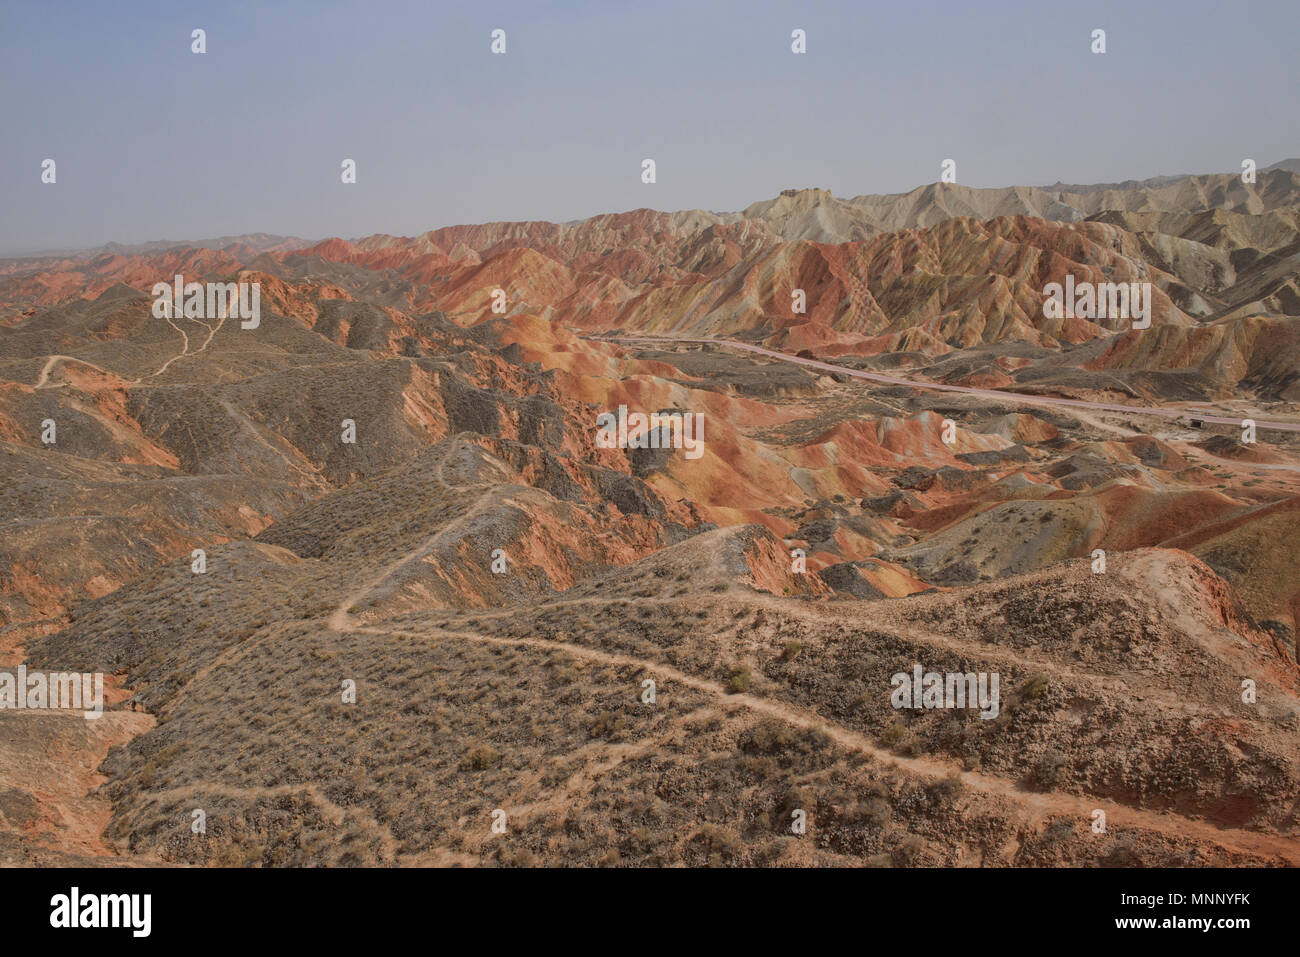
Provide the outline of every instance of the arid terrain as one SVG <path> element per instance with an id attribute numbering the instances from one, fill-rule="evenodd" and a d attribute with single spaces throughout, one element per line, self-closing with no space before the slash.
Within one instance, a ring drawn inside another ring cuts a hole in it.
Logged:
<path id="1" fill-rule="evenodd" d="M 1231 172 L 1105 185 L 982 189 L 935 183 L 901 195 L 842 198 L 798 188 L 734 213 L 630 211 L 568 223 L 506 222 L 317 243 L 263 235 L 0 260 L 0 666 L 105 674 L 105 713 L 0 709 L 0 864 L 804 866 L 1300 866 L 1300 162 L 1260 169 L 1254 184 Z M 895 708 L 891 677 L 926 671 L 998 675 L 1000 708 Z M 1048 315 L 1043 289 L 1064 283 L 1149 283 L 1150 322 Z M 157 314 L 153 286 L 184 281 L 259 284 L 261 320 Z M 698 417 L 700 448 L 608 447 L 597 418 L 620 410 Z"/>

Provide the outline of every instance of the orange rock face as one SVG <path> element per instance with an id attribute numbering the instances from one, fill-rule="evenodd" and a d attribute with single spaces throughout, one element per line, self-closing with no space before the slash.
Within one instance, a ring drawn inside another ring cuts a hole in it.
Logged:
<path id="1" fill-rule="evenodd" d="M 130 250 L 0 263 L 0 646 L 5 665 L 78 669 L 109 676 L 109 714 L 91 731 L 64 714 L 9 715 L 0 770 L 0 861 L 74 862 L 95 857 L 216 865 L 607 862 L 769 864 L 787 852 L 772 822 L 788 811 L 773 779 L 806 781 L 823 800 L 826 841 L 797 849 L 798 863 L 1081 864 L 1300 863 L 1292 822 L 1300 762 L 1296 520 L 1300 510 L 1300 361 L 1291 283 L 1255 206 L 1288 223 L 1298 190 L 1280 170 L 1246 198 L 1228 181 L 1070 193 L 923 188 L 903 196 L 838 200 L 823 190 L 793 191 L 735 214 L 638 210 L 569 223 L 492 223 L 397 237 Z M 950 712 L 901 717 L 889 702 L 890 676 L 919 662 L 944 672 L 1000 673 L 1006 693 L 996 722 Z M 259 284 L 262 315 L 257 329 L 218 317 L 155 318 L 150 289 L 174 277 Z M 1151 324 L 1048 316 L 1043 288 L 1066 282 L 1150 282 Z M 459 822 L 488 795 L 510 795 L 529 843 L 488 842 Z M 693 446 L 637 428 L 631 441 L 603 441 L 599 422 L 617 412 L 699 423 Z M 196 800 L 228 823 L 212 841 L 180 844 L 165 837 Z M 1087 837 L 1087 815 L 1100 806 L 1124 820 L 1125 844 Z M 601 838 L 574 841 L 573 814 Z M 1256 683 L 1255 706 L 1241 698 L 1243 675 Z M 39 775 L 19 773 L 45 747 Z"/>

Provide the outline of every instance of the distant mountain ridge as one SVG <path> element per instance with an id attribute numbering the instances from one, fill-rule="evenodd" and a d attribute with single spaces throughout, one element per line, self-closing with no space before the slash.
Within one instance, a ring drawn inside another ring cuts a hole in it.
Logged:
<path id="1" fill-rule="evenodd" d="M 94 258 L 104 255 L 132 255 L 151 254 L 186 248 L 202 248 L 221 251 L 230 247 L 246 247 L 257 252 L 287 251 L 312 245 L 316 240 L 258 232 L 253 233 L 198 240 L 175 240 L 163 239 L 131 244 L 115 242 L 110 242 L 101 246 L 72 249 L 41 250 L 5 258 L 24 259 L 65 258 Z"/>
<path id="2" fill-rule="evenodd" d="M 905 193 L 860 195 L 840 200 L 824 188 L 789 188 L 772 198 L 755 202 L 741 211 L 717 212 L 696 209 L 662 213 L 676 229 L 703 229 L 713 225 L 732 225 L 747 219 L 767 223 L 778 239 L 840 243 L 865 240 L 886 231 L 929 226 L 958 215 L 987 219 L 1008 215 L 1027 215 L 1059 222 L 1075 222 L 1112 210 L 1128 212 L 1195 212 L 1210 208 L 1259 213 L 1268 209 L 1238 209 L 1247 200 L 1238 173 L 1168 175 L 1113 183 L 983 188 L 952 184 L 925 184 Z M 260 232 L 198 240 L 157 240 L 132 244 L 113 242 L 97 247 L 33 252 L 2 259 L 91 259 L 104 255 L 147 255 L 188 248 L 266 252 L 288 252 L 318 245 L 323 241 Z M 419 238 L 373 234 L 348 241 L 359 246 L 387 245 Z M 1300 158 L 1289 158 L 1259 169 L 1259 174 L 1280 173 L 1300 175 Z M 1281 205 L 1295 205 L 1297 184 L 1283 181 Z M 498 225 L 505 222 L 441 227 L 423 235 Z M 602 217 L 556 222 L 539 221 L 548 226 L 575 227 Z M 1188 191 L 1200 202 L 1187 207 Z M 1141 200 L 1117 194 L 1145 194 Z M 1243 190 L 1232 190 L 1234 180 Z"/>
<path id="3" fill-rule="evenodd" d="M 281 284 L 303 284 L 318 296 L 357 299 L 416 317 L 438 311 L 462 328 L 497 320 L 498 289 L 506 292 L 508 315 L 533 315 L 546 324 L 591 333 L 617 330 L 747 339 L 791 352 L 810 349 L 824 355 L 893 356 L 904 362 L 931 362 L 968 349 L 1015 342 L 1057 354 L 1072 367 L 1151 370 L 1182 377 L 1154 388 L 1207 397 L 1245 384 L 1270 400 L 1300 400 L 1300 175 L 1274 168 L 1245 184 L 1237 173 L 1188 176 L 1152 187 L 1054 192 L 1027 186 L 988 190 L 935 182 L 903 194 L 836 199 L 828 189 L 791 189 L 734 213 L 638 210 L 597 215 L 574 223 L 510 222 L 444 227 L 409 238 L 384 234 L 260 252 L 253 244 L 175 247 L 155 253 L 102 252 L 90 259 L 0 260 L 0 327 L 16 327 L 46 307 L 97 298 L 119 284 L 142 293 L 179 272 L 196 280 L 260 276 L 264 305 L 294 316 L 315 310 Z M 1045 315 L 1043 289 L 1071 277 L 1090 282 L 1149 282 L 1151 335 L 1130 330 L 1128 317 L 1077 318 Z M 980 371 L 988 384 L 1011 382 L 1014 367 Z M 20 333 L 30 336 L 45 323 L 39 318 Z M 60 350 L 52 341 L 41 346 L 46 355 Z"/>

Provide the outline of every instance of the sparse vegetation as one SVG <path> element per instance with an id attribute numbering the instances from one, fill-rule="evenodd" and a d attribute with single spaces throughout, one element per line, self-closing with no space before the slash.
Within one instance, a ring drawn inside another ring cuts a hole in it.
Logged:
<path id="1" fill-rule="evenodd" d="M 1045 673 L 1037 672 L 1029 677 L 1022 688 L 1022 696 L 1027 700 L 1035 700 L 1046 694 L 1049 686 L 1049 677 Z"/>
<path id="2" fill-rule="evenodd" d="M 729 694 L 736 694 L 748 692 L 751 686 L 751 675 L 750 670 L 746 667 L 741 667 L 731 672 L 726 682 L 726 689 Z"/>
<path id="3" fill-rule="evenodd" d="M 1046 753 L 1033 767 L 1029 775 L 1029 783 L 1034 789 L 1042 791 L 1050 790 L 1062 783 L 1070 763 L 1068 756 L 1059 750 L 1051 750 Z"/>
<path id="4" fill-rule="evenodd" d="M 1131 414 L 1036 406 L 1032 393 L 1219 402 L 1247 369 L 1261 402 L 1290 387 L 1289 328 L 1267 315 L 1278 257 L 1245 249 L 1231 230 L 1156 257 L 1180 309 L 1202 272 L 1218 274 L 1199 355 L 1228 357 L 1186 368 L 1181 324 L 1133 343 L 1115 335 L 1116 367 L 1079 369 L 1103 354 L 1029 313 L 1044 264 L 1140 272 L 1177 215 L 1110 212 L 1067 227 L 1027 216 L 928 228 L 832 251 L 822 301 L 838 301 L 846 274 L 878 286 L 888 334 L 834 362 L 950 383 L 1015 381 L 1017 400 L 840 379 L 725 348 L 576 339 L 562 312 L 608 286 L 630 331 L 650 309 L 691 309 L 704 330 L 753 255 L 805 256 L 804 245 L 773 248 L 782 222 L 721 227 L 710 243 L 632 212 L 621 226 L 536 226 L 508 238 L 489 225 L 403 267 L 403 239 L 382 241 L 388 267 L 372 271 L 359 245 L 344 257 L 266 255 L 277 298 L 260 338 L 225 325 L 206 350 L 155 374 L 179 346 L 142 292 L 107 284 L 126 259 L 132 283 L 159 260 L 104 256 L 80 290 L 72 256 L 51 285 L 25 274 L 10 282 L 0 325 L 4 473 L 0 621 L 31 664 L 112 672 L 136 696 L 90 735 L 31 722 L 10 740 L 15 771 L 0 783 L 0 865 L 34 858 L 85 833 L 66 814 L 111 815 L 105 843 L 146 859 L 205 866 L 543 865 L 656 866 L 1278 863 L 1294 813 L 1296 720 L 1282 709 L 1295 690 L 1295 442 L 1281 436 L 1247 450 L 1231 435 L 1169 438 L 1170 424 Z M 664 451 L 595 448 L 592 421 L 606 407 L 666 396 L 707 409 L 714 450 L 698 469 Z M 891 707 L 887 677 L 916 663 L 939 672 L 1002 671 L 1002 714 L 986 722 L 973 707 Z M 542 270 L 525 306 L 481 323 L 481 295 L 457 302 L 467 270 L 510 266 Z M 1123 823 L 1124 840 L 1092 840 L 1075 806 L 1078 794 L 1154 812 Z M 944 415 L 959 418 L 971 451 L 944 449 L 933 428 Z M 1231 693 L 1245 670 L 1260 677 L 1263 708 L 1243 708 Z M 196 805 L 212 812 L 206 841 L 179 840 Z M 1271 465 L 1248 476 L 1245 468 L 1195 465 L 1220 453 Z M 499 803 L 528 824 L 493 837 L 488 825 Z M 30 425 L 58 415 L 60 446 L 43 449 Z M 1239 291 L 1251 290 L 1251 335 L 1236 335 Z M 1087 569 L 1093 538 L 1112 551 L 1105 575 Z M 335 423 L 354 418 L 363 441 L 344 449 Z M 49 752 L 76 772 L 48 782 Z M 812 570 L 791 573 L 792 547 L 804 548 Z M 543 233 L 563 239 L 543 254 L 528 248 Z M 597 309 L 580 324 L 591 331 L 615 314 Z M 193 573 L 187 556 L 201 545 L 208 567 Z M 735 331 L 757 342 L 785 326 Z M 794 812 L 807 814 L 809 834 L 790 831 Z M 656 702 L 641 700 L 643 678 L 656 680 Z"/>
<path id="5" fill-rule="evenodd" d="M 478 771 L 485 770 L 494 766 L 500 761 L 501 755 L 497 750 L 489 746 L 478 746 L 467 751 L 460 763 L 460 770 L 465 771 Z"/>

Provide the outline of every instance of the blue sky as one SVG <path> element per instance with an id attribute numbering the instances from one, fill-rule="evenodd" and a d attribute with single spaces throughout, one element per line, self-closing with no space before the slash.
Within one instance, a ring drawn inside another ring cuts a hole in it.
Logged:
<path id="1" fill-rule="evenodd" d="M 1300 3 L 1286 2 L 825 2 L 398 2 L 79 2 L 4 0 L 0 14 L 0 254 L 158 239 L 191 239 L 260 231 L 309 237 L 411 234 L 454 223 L 523 219 L 567 220 L 639 207 L 735 210 L 789 187 L 821 186 L 841 195 L 904 191 L 938 178 L 941 160 L 955 158 L 958 182 L 976 186 L 1111 181 L 1172 173 L 1237 170 L 1244 156 L 1265 164 L 1300 154 L 1300 72 L 1294 65 Z M 508 53 L 495 57 L 489 50 L 492 29 L 506 29 Z M 808 54 L 790 53 L 790 32 L 807 30 Z M 343 158 L 359 164 L 356 185 L 339 183 Z M 191 29 L 207 30 L 207 54 L 191 54 Z M 40 183 L 41 161 L 56 159 L 58 184 Z M 1108 53 L 1090 53 L 1090 32 L 1106 29 Z M 640 162 L 656 159 L 658 183 L 641 183 Z"/>

